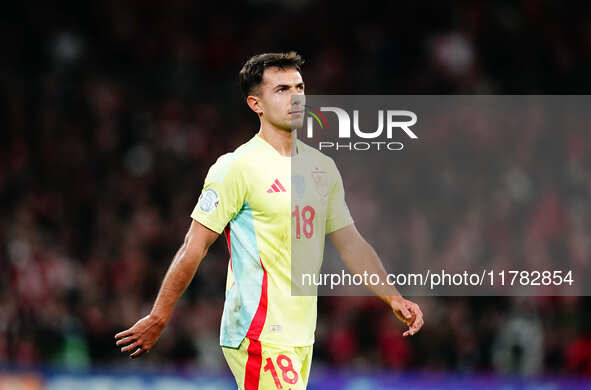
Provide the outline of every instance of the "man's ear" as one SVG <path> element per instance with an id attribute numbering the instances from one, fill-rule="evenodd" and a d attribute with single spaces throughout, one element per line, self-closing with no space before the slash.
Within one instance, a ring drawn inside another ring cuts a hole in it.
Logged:
<path id="1" fill-rule="evenodd" d="M 251 95 L 249 95 L 246 100 L 247 103 L 251 110 L 260 115 L 263 113 L 263 109 L 260 101 L 258 97 Z"/>

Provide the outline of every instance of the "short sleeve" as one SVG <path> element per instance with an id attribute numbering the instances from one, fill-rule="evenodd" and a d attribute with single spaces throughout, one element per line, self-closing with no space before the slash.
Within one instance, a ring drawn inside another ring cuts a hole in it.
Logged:
<path id="1" fill-rule="evenodd" d="M 241 209 L 246 198 L 246 186 L 241 172 L 235 161 L 234 155 L 230 153 L 220 157 L 210 169 L 205 180 L 204 187 L 197 203 L 191 215 L 192 218 L 208 228 L 220 234 L 227 225 Z"/>
<path id="2" fill-rule="evenodd" d="M 345 195 L 344 188 L 341 176 L 335 164 L 334 167 L 334 174 L 335 179 L 329 192 L 328 206 L 326 222 L 326 235 L 347 226 L 353 224 L 353 220 L 351 216 L 345 200 Z"/>

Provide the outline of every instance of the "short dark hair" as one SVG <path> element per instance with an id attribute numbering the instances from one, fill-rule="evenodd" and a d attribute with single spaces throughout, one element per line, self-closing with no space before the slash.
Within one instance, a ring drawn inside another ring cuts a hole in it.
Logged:
<path id="1" fill-rule="evenodd" d="M 243 96 L 246 97 L 262 83 L 264 70 L 270 67 L 277 67 L 281 69 L 294 68 L 301 72 L 301 66 L 303 65 L 304 61 L 300 55 L 293 51 L 286 53 L 266 53 L 253 56 L 246 62 L 239 73 L 240 86 Z"/>

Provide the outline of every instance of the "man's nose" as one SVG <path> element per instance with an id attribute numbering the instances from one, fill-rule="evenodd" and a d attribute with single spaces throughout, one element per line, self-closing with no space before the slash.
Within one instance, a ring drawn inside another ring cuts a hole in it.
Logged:
<path id="1" fill-rule="evenodd" d="M 292 105 L 299 105 L 303 106 L 305 103 L 305 96 L 303 91 L 296 91 L 298 92 L 292 94 L 291 97 L 291 101 Z"/>

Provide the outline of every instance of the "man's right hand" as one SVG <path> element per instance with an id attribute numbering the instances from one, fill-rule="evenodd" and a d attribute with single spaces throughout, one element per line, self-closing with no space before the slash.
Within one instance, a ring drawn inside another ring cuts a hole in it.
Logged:
<path id="1" fill-rule="evenodd" d="M 159 320 L 152 315 L 148 315 L 138 321 L 130 328 L 115 335 L 116 345 L 121 347 L 121 352 L 126 353 L 130 353 L 129 357 L 133 359 L 140 356 L 145 353 L 150 351 L 160 336 L 161 333 L 165 326 L 164 321 Z"/>

